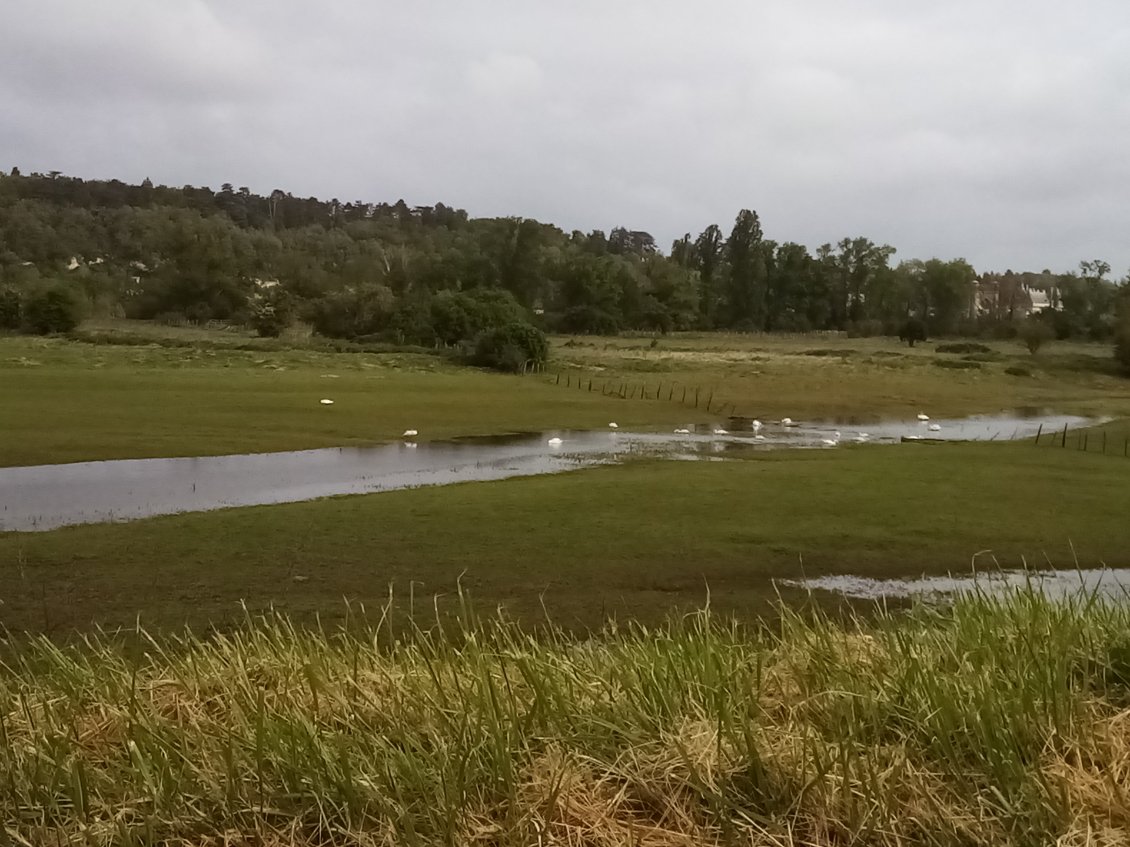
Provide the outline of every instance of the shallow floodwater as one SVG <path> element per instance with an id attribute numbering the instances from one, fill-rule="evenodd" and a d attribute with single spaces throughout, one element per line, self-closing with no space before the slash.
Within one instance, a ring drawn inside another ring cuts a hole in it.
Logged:
<path id="1" fill-rule="evenodd" d="M 1130 599 L 1130 569 L 1101 568 L 1082 570 L 1004 570 L 965 575 L 925 576 L 917 578 L 877 579 L 848 575 L 832 575 L 804 580 L 778 580 L 779 585 L 831 592 L 857 599 L 915 598 L 931 601 L 948 599 L 962 594 L 979 591 L 988 594 L 1002 594 L 1030 588 L 1049 597 L 1058 599 L 1076 596 L 1097 596 L 1121 600 Z"/>
<path id="2" fill-rule="evenodd" d="M 1000 440 L 1034 435 L 1041 424 L 1045 432 L 1089 423 L 1088 419 L 1066 416 L 998 416 L 936 422 L 937 432 L 918 421 L 888 421 L 850 428 L 836 422 L 789 426 L 767 421 L 757 430 L 751 420 L 732 419 L 729 423 L 678 427 L 686 432 L 632 433 L 615 430 L 529 433 L 432 442 L 211 457 L 123 460 L 7 468 L 0 468 L 0 531 L 38 531 L 76 524 L 129 520 L 166 514 L 310 500 L 322 497 L 554 473 L 618 461 L 637 454 L 684 460 L 722 459 L 739 451 L 797 448 L 832 448 L 852 442 L 893 443 L 907 437 L 978 440 Z"/>

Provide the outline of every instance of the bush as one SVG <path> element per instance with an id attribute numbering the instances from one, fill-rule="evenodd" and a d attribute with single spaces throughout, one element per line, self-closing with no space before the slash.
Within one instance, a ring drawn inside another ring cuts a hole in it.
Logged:
<path id="1" fill-rule="evenodd" d="M 1027 348 L 1030 354 L 1035 355 L 1044 344 L 1057 336 L 1055 330 L 1045 321 L 1033 318 L 1029 318 L 1018 327 L 1018 338 Z"/>
<path id="2" fill-rule="evenodd" d="M 933 364 L 939 367 L 954 369 L 982 369 L 982 364 L 975 361 L 958 360 L 942 359 L 933 360 Z"/>
<path id="3" fill-rule="evenodd" d="M 544 363 L 548 357 L 548 340 L 542 331 L 525 321 L 513 321 L 502 326 L 487 330 L 480 334 L 475 341 L 472 363 L 480 366 L 508 372 L 521 372 L 527 365 Z"/>
<path id="4" fill-rule="evenodd" d="M 1031 377 L 1032 373 L 1031 369 L 1025 366 L 1019 365 L 1014 365 L 1005 368 L 1004 373 L 1009 375 L 1021 377 Z"/>
<path id="5" fill-rule="evenodd" d="M 959 343 L 949 343 L 936 345 L 936 352 L 942 353 L 959 354 L 967 354 L 978 353 L 987 354 L 992 352 L 991 348 L 982 344 L 967 342 L 961 342 Z"/>
<path id="6" fill-rule="evenodd" d="M 395 300 L 392 290 L 382 285 L 362 286 L 353 291 L 343 291 L 328 295 L 311 303 L 307 317 L 317 333 L 326 337 L 350 339 L 380 332 L 391 322 Z"/>
<path id="7" fill-rule="evenodd" d="M 923 341 L 927 340 L 927 331 L 925 323 L 921 320 L 917 318 L 910 318 L 901 327 L 899 333 L 899 340 L 907 342 L 910 347 L 913 347 L 916 341 Z"/>
<path id="8" fill-rule="evenodd" d="M 81 296 L 69 286 L 61 285 L 54 285 L 28 297 L 24 306 L 24 324 L 30 332 L 41 335 L 69 332 L 79 325 L 82 319 L 85 305 Z"/>
<path id="9" fill-rule="evenodd" d="M 966 361 L 981 362 L 993 362 L 998 361 L 1002 358 L 1001 354 L 992 351 L 985 353 L 977 353 L 961 356 L 962 360 Z"/>
<path id="10" fill-rule="evenodd" d="M 21 327 L 23 310 L 20 292 L 14 288 L 1 288 L 0 293 L 0 329 L 17 330 Z"/>
<path id="11" fill-rule="evenodd" d="M 255 329 L 258 336 L 263 337 L 278 338 L 293 322 L 295 309 L 288 293 L 281 291 L 273 291 L 252 304 L 249 324 Z"/>

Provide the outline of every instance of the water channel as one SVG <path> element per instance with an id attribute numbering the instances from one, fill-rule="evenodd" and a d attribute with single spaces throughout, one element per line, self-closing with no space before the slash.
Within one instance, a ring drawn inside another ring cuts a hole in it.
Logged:
<path id="1" fill-rule="evenodd" d="M 1090 419 L 1074 416 L 1022 413 L 935 421 L 881 421 L 864 424 L 845 421 L 794 423 L 734 419 L 724 424 L 686 425 L 673 432 L 553 431 L 440 441 L 223 456 L 121 460 L 0 468 L 0 531 L 41 531 L 76 524 L 131 520 L 159 515 L 309 500 L 335 495 L 360 494 L 423 486 L 548 474 L 622 461 L 631 456 L 645 455 L 682 460 L 720 460 L 747 451 L 787 449 L 831 449 L 852 443 L 896 443 L 908 440 L 1008 440 L 1092 424 Z"/>

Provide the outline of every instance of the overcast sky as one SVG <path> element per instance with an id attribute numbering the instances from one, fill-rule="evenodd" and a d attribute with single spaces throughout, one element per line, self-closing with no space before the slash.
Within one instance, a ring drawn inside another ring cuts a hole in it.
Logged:
<path id="1" fill-rule="evenodd" d="M 16 0 L 0 20 L 0 167 L 179 185 L 246 185 L 263 194 L 277 187 L 299 195 L 455 205 L 476 216 L 519 215 L 586 230 L 620 225 L 652 232 L 666 250 L 673 238 L 717 222 L 727 230 L 741 207 L 759 211 L 767 237 L 816 245 L 859 234 L 898 247 L 897 258 L 964 257 L 981 270 L 1072 268 L 1083 258 L 1106 258 L 1120 277 L 1130 269 L 1130 4 L 1125 0 L 949 0 L 945 2 L 808 0 L 710 2 L 651 0 L 457 0 L 426 2 L 367 0 Z"/>

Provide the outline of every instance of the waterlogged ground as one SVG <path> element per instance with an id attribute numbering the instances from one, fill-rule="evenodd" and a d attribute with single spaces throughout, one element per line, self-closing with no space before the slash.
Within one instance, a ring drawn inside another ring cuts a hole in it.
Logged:
<path id="1" fill-rule="evenodd" d="M 826 576 L 804 580 L 778 580 L 779 585 L 833 593 L 852 598 L 872 600 L 893 599 L 916 599 L 948 601 L 965 594 L 1005 595 L 1020 592 L 1029 594 L 1034 592 L 1053 599 L 1073 597 L 1089 598 L 1096 597 L 1122 601 L 1130 599 L 1130 568 L 1095 568 L 1091 569 L 1039 570 L 996 570 L 964 575 L 926 576 L 915 578 L 877 579 L 844 574 Z"/>
<path id="2" fill-rule="evenodd" d="M 969 440 L 1005 440 L 1067 430 L 1092 422 L 1076 416 L 1015 414 L 940 421 L 903 420 L 861 424 L 850 419 L 813 423 L 734 419 L 724 426 L 687 424 L 665 433 L 625 432 L 620 430 L 545 432 L 445 441 L 224 456 L 103 461 L 0 469 L 0 531 L 44 531 L 68 525 L 130 520 L 167 514 L 312 500 L 324 497 L 556 473 L 644 456 L 683 460 L 722 459 L 745 451 L 808 448 L 832 449 L 851 443 L 895 443 L 910 439 Z"/>

